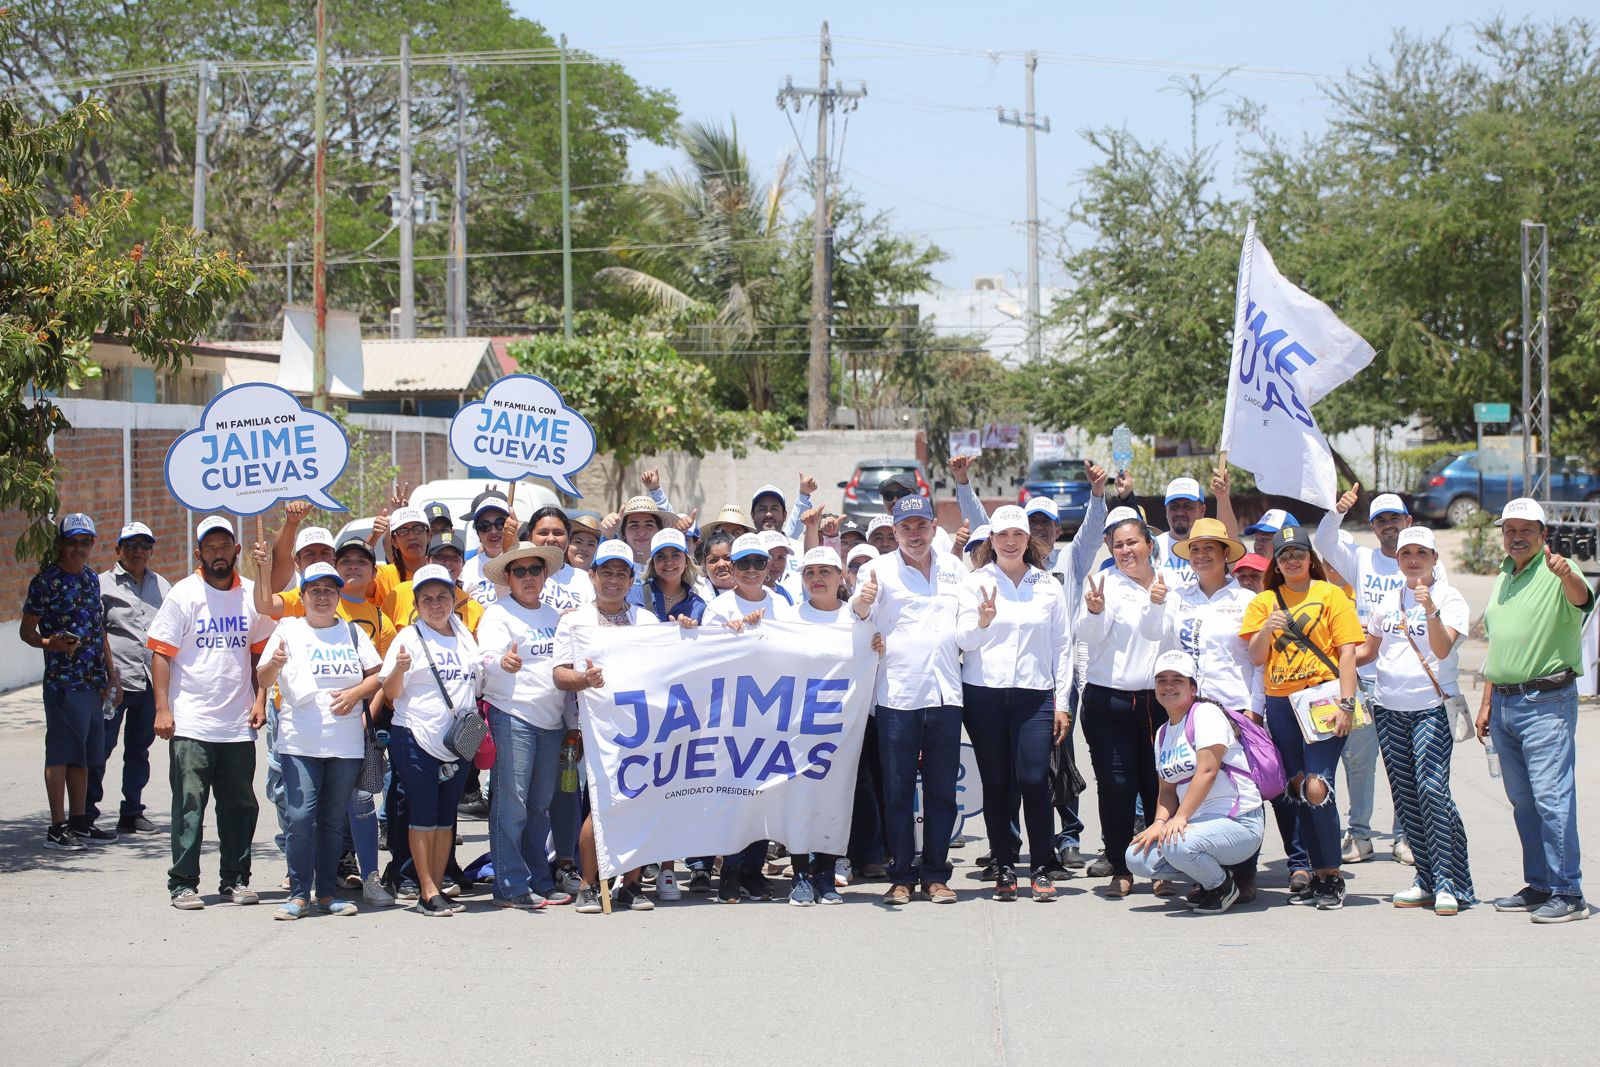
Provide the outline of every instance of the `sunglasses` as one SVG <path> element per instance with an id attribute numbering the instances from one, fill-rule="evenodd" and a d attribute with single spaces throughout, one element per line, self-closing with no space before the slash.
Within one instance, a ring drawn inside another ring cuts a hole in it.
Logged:
<path id="1" fill-rule="evenodd" d="M 540 576 L 544 574 L 544 567 L 542 562 L 528 565 L 512 565 L 507 568 L 507 575 L 518 580 L 532 576 Z"/>
<path id="2" fill-rule="evenodd" d="M 474 529 L 480 533 L 502 530 L 505 526 L 507 521 L 505 518 L 498 520 L 479 520 L 474 522 Z"/>
<path id="3" fill-rule="evenodd" d="M 1309 558 L 1309 550 L 1302 548 L 1286 548 L 1277 553 L 1276 559 L 1282 559 L 1303 560 Z"/>
<path id="4" fill-rule="evenodd" d="M 738 570 L 744 571 L 757 570 L 764 570 L 768 564 L 768 557 L 745 557 L 733 562 L 734 567 Z"/>

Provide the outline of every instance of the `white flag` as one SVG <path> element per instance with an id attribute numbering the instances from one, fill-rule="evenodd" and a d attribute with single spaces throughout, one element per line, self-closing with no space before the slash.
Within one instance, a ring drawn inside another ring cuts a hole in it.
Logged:
<path id="1" fill-rule="evenodd" d="M 1253 473 L 1262 492 L 1287 495 L 1324 508 L 1334 507 L 1338 493 L 1332 454 L 1311 410 L 1314 404 L 1371 362 L 1375 350 L 1325 305 L 1282 278 L 1250 222 L 1240 260 L 1232 357 L 1220 449 L 1227 451 L 1229 461 Z"/>

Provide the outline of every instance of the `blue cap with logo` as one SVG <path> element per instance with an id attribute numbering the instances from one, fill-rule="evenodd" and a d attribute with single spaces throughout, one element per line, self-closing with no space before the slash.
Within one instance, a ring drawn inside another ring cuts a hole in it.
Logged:
<path id="1" fill-rule="evenodd" d="M 61 517 L 58 523 L 59 536 L 63 538 L 70 538 L 78 536 L 87 536 L 92 538 L 97 536 L 96 528 L 93 521 L 88 515 L 81 513 L 70 513 Z"/>
<path id="2" fill-rule="evenodd" d="M 932 503 L 927 498 L 920 495 L 913 494 L 899 498 L 894 503 L 891 513 L 894 523 L 898 524 L 903 521 L 913 518 L 923 518 L 933 522 L 935 513 Z"/>
<path id="3" fill-rule="evenodd" d="M 1297 527 L 1301 524 L 1293 515 L 1282 509 L 1268 509 L 1258 521 L 1245 528 L 1243 533 L 1247 534 L 1266 533 L 1275 533 L 1279 530 L 1286 527 Z"/>

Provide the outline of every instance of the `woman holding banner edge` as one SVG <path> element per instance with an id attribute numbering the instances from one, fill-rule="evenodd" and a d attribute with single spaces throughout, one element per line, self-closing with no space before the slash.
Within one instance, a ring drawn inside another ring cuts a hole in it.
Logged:
<path id="1" fill-rule="evenodd" d="M 1070 629 L 1064 587 L 1045 571 L 1024 510 L 1012 504 L 998 508 L 990 519 L 990 536 L 973 553 L 974 570 L 963 579 L 958 600 L 957 643 L 963 652 L 964 725 L 973 744 L 981 779 L 985 822 L 998 875 L 992 899 L 1011 902 L 1017 897 L 1017 843 L 1009 826 L 1020 795 L 1028 841 L 1033 900 L 1051 902 L 1057 894 L 1048 872 L 1055 855 L 1049 771 L 1052 747 L 1065 737 L 1071 722 L 1066 688 L 1072 676 Z"/>

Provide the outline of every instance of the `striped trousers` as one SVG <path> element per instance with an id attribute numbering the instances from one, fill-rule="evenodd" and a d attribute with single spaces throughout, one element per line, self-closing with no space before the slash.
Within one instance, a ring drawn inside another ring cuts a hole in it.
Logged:
<path id="1" fill-rule="evenodd" d="M 1450 892 L 1465 906 L 1476 902 L 1468 862 L 1466 834 L 1449 787 L 1451 757 L 1454 745 L 1448 715 L 1442 705 L 1418 711 L 1401 711 L 1375 706 L 1376 728 L 1395 809 L 1416 860 L 1416 883 L 1427 892 Z"/>

